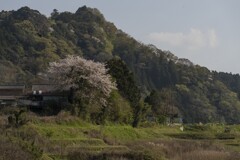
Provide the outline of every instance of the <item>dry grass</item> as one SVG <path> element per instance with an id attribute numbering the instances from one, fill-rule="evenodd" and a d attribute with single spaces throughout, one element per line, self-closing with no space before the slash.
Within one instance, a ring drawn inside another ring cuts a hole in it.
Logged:
<path id="1" fill-rule="evenodd" d="M 163 159 L 174 160 L 240 160 L 239 156 L 240 157 L 239 153 L 234 153 L 226 151 L 223 147 L 215 145 L 213 145 L 211 141 L 205 141 L 207 142 L 199 141 L 175 140 L 160 140 L 158 141 L 144 141 L 128 144 L 128 146 L 131 150 L 138 151 L 146 152 L 152 155 L 153 158 L 157 160 Z"/>
<path id="2" fill-rule="evenodd" d="M 21 160 L 30 160 L 35 158 L 28 152 L 23 150 L 22 148 L 8 140 L 2 137 L 0 137 L 1 141 L 0 139 L 0 159 L 3 160 L 12 160 L 16 159 Z"/>
<path id="3" fill-rule="evenodd" d="M 73 122 L 78 122 L 79 120 L 79 118 L 75 116 L 72 116 L 70 113 L 62 111 L 57 114 L 59 115 L 53 116 L 44 116 L 38 117 L 40 116 L 31 117 L 37 121 L 42 122 L 40 123 L 45 123 L 60 124 L 65 124 L 63 123 L 67 124 Z"/>
<path id="4" fill-rule="evenodd" d="M 240 157 L 232 153 L 232 154 L 228 152 L 220 151 L 215 151 L 209 150 L 211 151 L 205 150 L 195 150 L 195 151 L 183 153 L 182 155 L 179 155 L 172 159 L 173 160 L 239 160 Z"/>
<path id="5" fill-rule="evenodd" d="M 0 126 L 5 126 L 9 123 L 8 122 L 7 116 L 0 116 Z"/>

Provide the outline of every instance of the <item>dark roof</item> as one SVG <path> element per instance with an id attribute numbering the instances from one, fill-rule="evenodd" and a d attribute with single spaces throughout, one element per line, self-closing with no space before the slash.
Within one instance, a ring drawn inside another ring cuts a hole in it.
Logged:
<path id="1" fill-rule="evenodd" d="M 25 89 L 25 85 L 0 85 L 0 89 Z"/>

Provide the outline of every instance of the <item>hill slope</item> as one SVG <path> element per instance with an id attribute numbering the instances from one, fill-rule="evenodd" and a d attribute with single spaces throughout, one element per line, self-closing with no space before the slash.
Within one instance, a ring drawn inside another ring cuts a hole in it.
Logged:
<path id="1" fill-rule="evenodd" d="M 141 91 L 144 96 L 148 95 L 149 102 L 152 106 L 152 112 L 149 114 L 161 119 L 159 116 L 177 115 L 183 117 L 184 122 L 217 122 L 240 123 L 240 102 L 238 96 L 240 92 L 239 79 L 239 75 L 226 74 L 209 71 L 207 68 L 196 65 L 185 59 L 180 59 L 169 52 L 163 51 L 151 45 L 144 45 L 115 27 L 113 23 L 107 22 L 102 14 L 96 9 L 88 8 L 84 5 L 74 13 L 67 12 L 59 13 L 55 10 L 49 19 L 37 11 L 26 7 L 21 8 L 16 11 L 2 11 L 0 14 L 0 74 L 0 84 L 13 83 L 23 83 L 27 84 L 42 81 L 37 75 L 41 72 L 44 72 L 50 62 L 64 57 L 68 54 L 74 54 L 81 55 L 88 59 L 93 59 L 101 62 L 105 62 L 115 57 L 120 57 L 127 65 L 133 73 Z"/>

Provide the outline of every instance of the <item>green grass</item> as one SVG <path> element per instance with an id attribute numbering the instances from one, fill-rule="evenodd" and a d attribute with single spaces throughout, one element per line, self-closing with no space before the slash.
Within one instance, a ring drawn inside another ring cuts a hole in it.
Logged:
<path id="1" fill-rule="evenodd" d="M 185 139 L 200 140 L 207 140 L 214 139 L 215 137 L 215 136 L 209 133 L 203 132 L 202 133 L 198 132 L 184 132 L 186 133 L 181 133 L 167 134 L 169 136 L 174 138 Z"/>
<path id="2" fill-rule="evenodd" d="M 200 125 L 196 124 L 192 125 L 184 125 L 184 131 L 180 131 L 180 126 L 175 126 L 155 125 L 148 127 L 144 127 L 134 128 L 129 125 L 126 125 L 109 123 L 105 126 L 101 125 L 95 125 L 81 120 L 77 118 L 59 119 L 52 117 L 51 118 L 41 119 L 37 119 L 18 129 L 9 128 L 4 131 L 5 135 L 7 133 L 8 137 L 3 134 L 0 137 L 3 139 L 9 138 L 15 141 L 20 142 L 24 141 L 25 148 L 30 147 L 26 150 L 37 149 L 43 150 L 43 154 L 42 159 L 67 159 L 68 153 L 76 151 L 77 154 L 78 150 L 98 155 L 99 153 L 116 154 L 122 153 L 133 156 L 130 153 L 137 151 L 136 155 L 149 154 L 156 157 L 165 157 L 165 159 L 170 159 L 174 157 L 168 156 L 171 152 L 179 152 L 179 156 L 183 152 L 191 150 L 195 153 L 199 150 L 207 154 L 206 150 L 210 150 L 214 153 L 219 150 L 215 146 L 218 148 L 224 148 L 230 152 L 234 151 L 240 153 L 240 125 L 233 125 L 229 126 L 218 124 L 212 124 Z"/>
<path id="3" fill-rule="evenodd" d="M 57 139 L 74 139 L 95 138 L 99 138 L 101 139 L 105 137 L 115 140 L 123 142 L 136 141 L 134 140 L 145 139 L 168 138 L 164 135 L 174 133 L 179 133 L 181 132 L 179 128 L 179 126 L 158 126 L 147 128 L 134 128 L 129 125 L 112 124 L 104 126 L 99 125 L 95 125 L 88 123 L 83 123 L 85 124 L 79 123 L 64 124 L 50 123 L 38 123 L 36 124 L 32 124 L 32 127 L 36 129 L 40 134 L 52 140 Z"/>
<path id="4" fill-rule="evenodd" d="M 88 146 L 102 146 L 106 145 L 102 139 L 88 138 L 81 139 L 73 138 L 70 138 L 66 139 L 57 139 L 51 140 L 51 143 L 54 145 L 59 145 L 63 144 L 68 145 L 73 145 Z"/>
<path id="5" fill-rule="evenodd" d="M 81 128 L 73 127 L 69 127 L 58 125 L 52 125 L 48 126 L 49 125 L 45 126 L 36 126 L 36 128 L 40 134 L 51 139 L 58 139 L 75 138 L 86 138 L 86 137 L 83 133 Z"/>

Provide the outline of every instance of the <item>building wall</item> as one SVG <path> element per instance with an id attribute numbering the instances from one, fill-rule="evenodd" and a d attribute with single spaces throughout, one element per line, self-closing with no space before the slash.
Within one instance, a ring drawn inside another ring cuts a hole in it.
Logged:
<path id="1" fill-rule="evenodd" d="M 19 96 L 23 95 L 23 90 L 21 89 L 0 89 L 0 96 Z"/>

